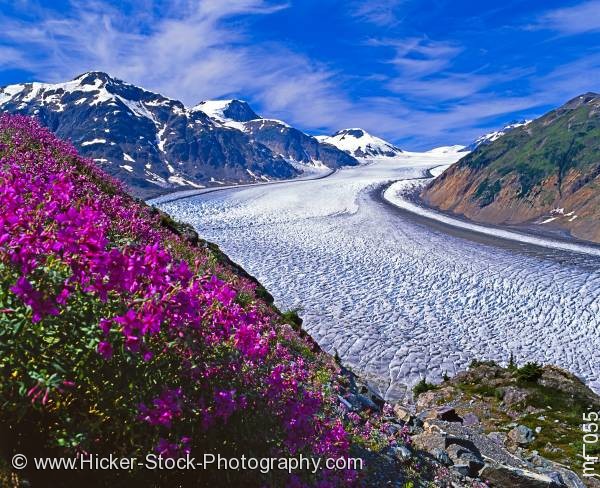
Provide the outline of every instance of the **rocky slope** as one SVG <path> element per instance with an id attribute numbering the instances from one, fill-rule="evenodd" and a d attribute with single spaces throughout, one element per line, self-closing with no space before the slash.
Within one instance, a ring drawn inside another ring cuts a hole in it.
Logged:
<path id="1" fill-rule="evenodd" d="M 280 120 L 263 118 L 255 114 L 246 102 L 238 100 L 215 100 L 202 102 L 191 110 L 196 111 L 201 111 L 226 126 L 238 129 L 249 135 L 251 139 L 267 147 L 275 154 L 283 157 L 290 161 L 303 165 L 324 166 L 331 168 L 337 168 L 343 166 L 353 166 L 358 164 L 357 160 L 328 142 L 320 142 L 317 138 L 310 136 Z"/>
<path id="2" fill-rule="evenodd" d="M 126 83 L 99 72 L 89 72 L 65 83 L 54 84 L 28 83 L 0 88 L 0 111 L 35 116 L 61 138 L 70 139 L 82 155 L 93 159 L 106 172 L 125 182 L 136 196 L 148 197 L 169 191 L 215 185 L 253 182 L 294 177 L 302 173 L 306 165 L 336 167 L 359 164 L 356 160 L 331 145 L 324 144 L 284 124 L 262 119 L 245 103 L 237 100 L 204 102 L 189 110 L 180 102 Z"/>
<path id="3" fill-rule="evenodd" d="M 600 398 L 575 376 L 555 366 L 541 366 L 530 363 L 518 368 L 515 364 L 505 368 L 491 361 L 474 361 L 468 369 L 439 385 L 432 385 L 422 382 L 415 390 L 416 404 L 385 404 L 363 383 L 349 371 L 342 367 L 342 389 L 340 399 L 347 409 L 366 417 L 372 412 L 382 412 L 388 431 L 402 432 L 406 441 L 403 445 L 384 447 L 377 455 L 371 454 L 371 462 L 377 465 L 377 471 L 369 479 L 371 486 L 406 486 L 407 476 L 415 465 L 420 465 L 421 483 L 413 486 L 459 487 L 570 488 L 600 487 L 599 477 L 584 476 L 582 446 L 584 414 L 591 415 L 600 411 Z M 592 457 L 600 454 L 600 443 L 587 444 L 586 453 Z"/>
<path id="4" fill-rule="evenodd" d="M 420 194 L 425 202 L 442 210 L 458 214 L 479 222 L 495 224 L 523 224 L 547 231 L 568 234 L 581 239 L 600 242 L 600 95 L 593 93 L 587 93 L 571 100 L 559 108 L 527 124 L 514 128 L 490 143 L 482 145 L 447 170 Z"/>
<path id="5" fill-rule="evenodd" d="M 573 375 L 555 366 L 540 366 L 530 363 L 519 368 L 513 365 L 504 368 L 493 362 L 474 362 L 470 368 L 430 390 L 419 394 L 415 408 L 396 407 L 396 413 L 414 427 L 413 443 L 438 459 L 451 465 L 453 469 L 470 473 L 495 486 L 551 487 L 566 486 L 572 487 L 599 486 L 598 477 L 583 477 L 583 415 L 600 410 L 600 398 Z M 598 456 L 600 443 L 587 444 L 586 454 Z"/>

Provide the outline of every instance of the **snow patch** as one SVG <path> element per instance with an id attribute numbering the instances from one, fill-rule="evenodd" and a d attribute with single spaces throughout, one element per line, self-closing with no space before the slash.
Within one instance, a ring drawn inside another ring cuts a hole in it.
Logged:
<path id="1" fill-rule="evenodd" d="M 82 147 L 97 144 L 104 144 L 107 142 L 106 139 L 97 138 L 89 141 L 86 141 L 82 143 L 81 144 Z"/>

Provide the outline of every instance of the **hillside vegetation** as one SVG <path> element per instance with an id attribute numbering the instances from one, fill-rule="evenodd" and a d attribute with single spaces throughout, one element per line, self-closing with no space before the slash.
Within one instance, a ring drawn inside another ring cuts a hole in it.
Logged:
<path id="1" fill-rule="evenodd" d="M 581 239 L 600 242 L 600 95 L 589 93 L 571 100 L 561 107 L 526 125 L 515 128 L 488 145 L 481 146 L 451 167 L 425 189 L 421 195 L 427 203 L 443 210 L 463 215 L 475 221 L 497 224 L 536 224 L 538 228 L 569 233 Z"/>
<path id="2" fill-rule="evenodd" d="M 367 445 L 379 435 L 367 427 L 354 425 L 336 405 L 335 363 L 299 332 L 294 314 L 283 316 L 270 304 L 265 290 L 223 257 L 214 246 L 207 246 L 166 217 L 126 195 L 119 183 L 100 171 L 91 161 L 79 158 L 72 146 L 59 141 L 31 118 L 7 115 L 0 117 L 0 401 L 0 463 L 6 468 L 14 452 L 32 456 L 72 456 L 86 454 L 143 458 L 149 452 L 173 459 L 189 453 L 213 453 L 228 457 L 310 456 L 347 458 L 351 445 Z M 178 486 L 216 486 L 347 486 L 358 478 L 355 470 L 292 473 L 276 470 L 269 473 L 232 471 L 162 472 L 137 469 L 126 473 L 95 471 L 95 486 Z M 74 471 L 59 473 L 29 469 L 18 474 L 35 486 L 71 486 L 89 479 L 89 474 Z"/>

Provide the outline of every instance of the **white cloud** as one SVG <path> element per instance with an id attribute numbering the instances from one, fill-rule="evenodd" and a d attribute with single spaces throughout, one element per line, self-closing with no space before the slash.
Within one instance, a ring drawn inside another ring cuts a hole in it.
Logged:
<path id="1" fill-rule="evenodd" d="M 4 46 L 0 45 L 0 68 L 9 68 L 17 64 L 21 65 L 25 63 L 22 55 L 20 51 L 14 48 L 8 46 Z"/>
<path id="2" fill-rule="evenodd" d="M 573 6 L 548 11 L 540 16 L 534 24 L 528 27 L 535 29 L 547 29 L 556 31 L 566 35 L 571 35 L 592 32 L 600 32 L 600 0 L 589 0 Z"/>
<path id="3" fill-rule="evenodd" d="M 350 4 L 352 16 L 358 19 L 381 26 L 391 26 L 397 24 L 400 20 L 397 14 L 398 7 L 406 0 L 359 0 Z"/>

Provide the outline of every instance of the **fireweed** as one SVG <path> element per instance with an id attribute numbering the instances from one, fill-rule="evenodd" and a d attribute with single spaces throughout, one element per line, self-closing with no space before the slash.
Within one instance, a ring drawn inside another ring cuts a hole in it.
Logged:
<path id="1" fill-rule="evenodd" d="M 351 443 L 367 441 L 374 434 L 359 416 L 348 416 L 336 405 L 333 363 L 318 352 L 291 327 L 281 323 L 278 313 L 254 295 L 255 285 L 223 265 L 215 264 L 208 250 L 194 246 L 161 225 L 160 217 L 145 205 L 127 196 L 120 184 L 28 117 L 3 115 L 0 119 L 0 423 L 13 448 L 41 452 L 142 455 L 153 451 L 173 458 L 192 452 L 255 456 L 311 455 L 333 457 L 349 456 Z M 306 486 L 346 486 L 358 480 L 356 471 L 320 472 L 317 476 L 303 475 L 288 479 L 281 472 L 263 476 L 240 473 L 219 475 L 220 482 Z M 238 300 L 242 294 L 253 299 Z"/>

